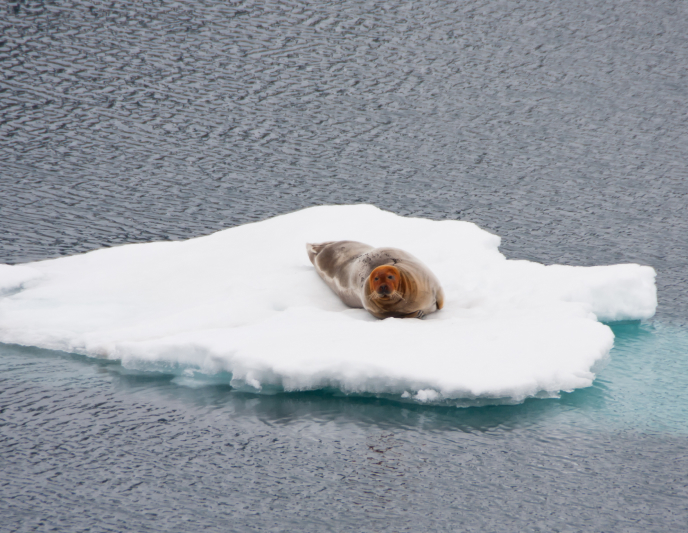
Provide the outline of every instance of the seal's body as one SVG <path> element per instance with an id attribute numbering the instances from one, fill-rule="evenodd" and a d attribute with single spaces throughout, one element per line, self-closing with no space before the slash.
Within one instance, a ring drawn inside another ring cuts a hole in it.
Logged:
<path id="1" fill-rule="evenodd" d="M 438 280 L 428 268 L 411 254 L 395 248 L 376 248 L 356 241 L 338 241 L 316 244 L 306 244 L 309 257 L 319 275 L 344 303 L 352 307 L 365 309 L 378 318 L 420 318 L 443 307 L 444 295 Z"/>

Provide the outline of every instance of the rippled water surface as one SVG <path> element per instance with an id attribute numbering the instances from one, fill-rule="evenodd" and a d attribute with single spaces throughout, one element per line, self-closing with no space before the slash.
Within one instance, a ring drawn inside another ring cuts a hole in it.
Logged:
<path id="1" fill-rule="evenodd" d="M 377 398 L 344 397 L 331 390 L 298 394 L 252 395 L 231 390 L 226 383 L 189 384 L 172 375 L 129 372 L 116 363 L 15 346 L 0 346 L 0 530 L 17 531 L 684 531 L 688 518 L 688 313 L 686 272 L 688 261 L 688 4 L 677 1 L 476 1 L 370 2 L 56 2 L 10 1 L 0 6 L 0 262 L 20 263 L 130 242 L 188 238 L 311 205 L 368 202 L 401 214 L 472 221 L 501 236 L 507 257 L 579 265 L 637 262 L 656 267 L 660 303 L 657 318 L 646 324 L 615 324 L 616 345 L 592 388 L 520 405 L 456 408 L 401 404 Z"/>

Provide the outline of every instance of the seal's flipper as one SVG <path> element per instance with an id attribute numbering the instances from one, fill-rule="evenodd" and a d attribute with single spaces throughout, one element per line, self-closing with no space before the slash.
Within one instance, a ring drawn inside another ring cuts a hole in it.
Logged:
<path id="1" fill-rule="evenodd" d="M 403 319 L 414 318 L 421 319 L 425 317 L 426 315 L 423 310 L 419 310 L 411 313 L 401 315 L 397 315 L 397 318 L 405 318 Z M 387 317 L 381 316 L 381 318 L 385 318 Z"/>
<path id="2" fill-rule="evenodd" d="M 315 257 L 328 245 L 333 243 L 335 241 L 328 241 L 330 242 L 318 243 L 317 244 L 311 243 L 306 243 L 306 247 L 309 258 L 312 264 L 315 264 Z"/>

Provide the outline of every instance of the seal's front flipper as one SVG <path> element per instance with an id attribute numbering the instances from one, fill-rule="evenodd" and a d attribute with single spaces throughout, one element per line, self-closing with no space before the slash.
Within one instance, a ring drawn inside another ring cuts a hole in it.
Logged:
<path id="1" fill-rule="evenodd" d="M 402 316 L 402 318 L 416 318 L 421 319 L 425 317 L 425 313 L 421 310 L 419 310 L 419 311 L 407 314 Z"/>

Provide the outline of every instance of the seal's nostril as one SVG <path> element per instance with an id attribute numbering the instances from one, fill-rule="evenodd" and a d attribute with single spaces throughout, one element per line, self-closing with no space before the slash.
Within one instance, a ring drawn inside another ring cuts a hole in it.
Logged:
<path id="1" fill-rule="evenodd" d="M 387 285 L 380 285 L 379 289 L 378 287 L 378 292 L 381 294 L 388 294 L 390 291 Z"/>

